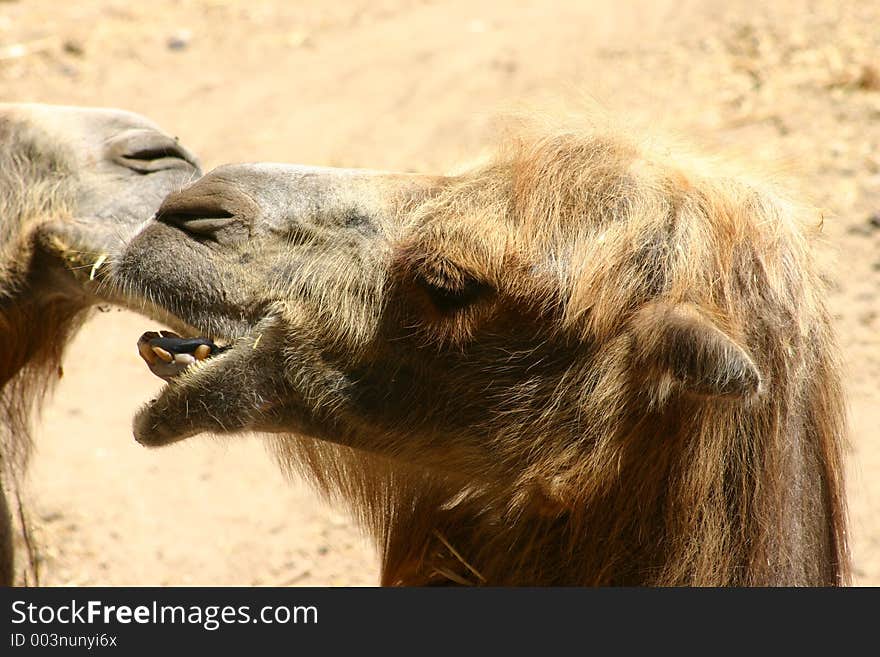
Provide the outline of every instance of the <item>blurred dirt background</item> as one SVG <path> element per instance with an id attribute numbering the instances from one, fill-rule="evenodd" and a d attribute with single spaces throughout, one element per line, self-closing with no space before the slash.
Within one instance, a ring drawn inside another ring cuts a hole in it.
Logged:
<path id="1" fill-rule="evenodd" d="M 298 1 L 163 0 L 135 3 L 124 0 L 0 0 L 0 100 L 122 107 L 148 115 L 200 154 L 207 169 L 228 161 L 270 161 L 437 172 L 474 156 L 492 139 L 495 114 L 525 102 L 588 96 L 636 121 L 661 125 L 707 147 L 731 149 L 783 173 L 825 211 L 825 231 L 836 262 L 833 307 L 845 356 L 852 426 L 849 484 L 857 584 L 880 585 L 880 57 L 880 3 L 875 0 L 777 0 L 769 4 L 738 0 L 567 1 L 377 0 Z M 43 584 L 372 585 L 378 581 L 375 554 L 339 509 L 326 508 L 300 482 L 286 482 L 257 438 L 198 438 L 161 451 L 144 451 L 131 439 L 130 416 L 161 384 L 142 367 L 133 344 L 150 322 L 116 311 L 98 315 L 68 352 L 64 378 L 41 422 L 27 496 L 35 526 Z"/>

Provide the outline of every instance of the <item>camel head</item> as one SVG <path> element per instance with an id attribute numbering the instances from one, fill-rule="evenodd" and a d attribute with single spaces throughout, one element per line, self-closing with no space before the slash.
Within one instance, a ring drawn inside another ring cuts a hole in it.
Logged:
<path id="1" fill-rule="evenodd" d="M 697 156 L 658 140 L 638 141 L 619 131 L 577 129 L 540 130 L 514 137 L 492 158 L 457 176 L 439 177 L 261 164 L 223 166 L 167 198 L 152 221 L 115 258 L 106 278 L 136 307 L 170 323 L 184 335 L 145 333 L 138 344 L 142 357 L 168 384 L 134 419 L 134 436 L 146 446 L 160 446 L 201 433 L 268 432 L 283 464 L 302 470 L 332 498 L 346 500 L 377 541 L 383 560 L 383 582 L 596 583 L 838 583 L 846 581 L 848 563 L 840 453 L 844 424 L 834 338 L 812 246 L 818 213 L 730 162 Z"/>
<path id="2" fill-rule="evenodd" d="M 0 478 L 6 491 L 17 487 L 31 451 L 29 418 L 60 375 L 63 351 L 96 303 L 110 300 L 101 269 L 110 254 L 155 212 L 164 196 L 199 175 L 197 160 L 179 143 L 143 117 L 123 111 L 41 105 L 0 103 L 0 343 Z M 12 527 L 3 490 L 0 493 L 0 583 L 11 584 L 13 575 Z"/>
<path id="3" fill-rule="evenodd" d="M 4 103 L 0 105 L 0 252 L 4 268 L 16 272 L 30 284 L 58 293 L 94 299 L 96 264 L 99 268 L 110 252 L 151 216 L 165 195 L 200 175 L 196 159 L 178 141 L 138 114 L 115 110 L 28 104 Z"/>
<path id="4" fill-rule="evenodd" d="M 737 409 L 759 406 L 774 375 L 773 352 L 761 336 L 764 322 L 792 323 L 796 318 L 770 319 L 773 301 L 752 286 L 755 279 L 784 295 L 786 269 L 779 264 L 801 237 L 780 218 L 773 200 L 745 183 L 686 170 L 621 138 L 563 134 L 524 143 L 467 174 L 439 177 L 268 164 L 222 166 L 165 200 L 156 217 L 128 245 L 113 266 L 116 285 L 187 335 L 178 351 L 190 350 L 159 396 L 135 420 L 135 437 L 145 445 L 163 445 L 203 432 L 276 431 L 323 439 L 421 466 L 497 482 L 526 477 L 549 489 L 564 485 L 590 454 L 604 450 L 602 460 L 621 457 L 611 434 L 632 432 L 648 420 L 662 428 L 669 408 L 716 406 Z M 175 357 L 173 339 L 156 350 L 166 361 Z"/>

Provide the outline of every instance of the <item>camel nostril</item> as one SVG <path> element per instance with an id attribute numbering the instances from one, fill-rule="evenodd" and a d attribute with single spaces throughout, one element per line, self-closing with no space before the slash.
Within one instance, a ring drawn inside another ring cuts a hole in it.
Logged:
<path id="1" fill-rule="evenodd" d="M 191 154 L 174 138 L 152 130 L 136 129 L 122 132 L 107 143 L 108 156 L 116 163 L 140 174 L 147 174 L 170 169 L 191 169 L 198 170 L 199 166 L 195 157 Z"/>
<path id="2" fill-rule="evenodd" d="M 189 207 L 184 210 L 166 209 L 162 207 L 155 217 L 157 221 L 197 236 L 210 237 L 236 221 L 236 216 L 223 208 L 209 207 L 202 208 L 196 207 Z"/>
<path id="3" fill-rule="evenodd" d="M 128 160 L 151 161 L 169 157 L 184 160 L 188 159 L 175 144 L 168 145 L 149 147 L 138 149 L 124 155 L 123 157 Z"/>
<path id="4" fill-rule="evenodd" d="M 236 185 L 216 175 L 210 173 L 188 186 L 169 195 L 162 204 L 156 215 L 156 221 L 177 229 L 197 239 L 221 242 L 236 242 L 250 238 L 251 223 L 258 212 L 256 204 L 248 195 L 240 191 Z"/>

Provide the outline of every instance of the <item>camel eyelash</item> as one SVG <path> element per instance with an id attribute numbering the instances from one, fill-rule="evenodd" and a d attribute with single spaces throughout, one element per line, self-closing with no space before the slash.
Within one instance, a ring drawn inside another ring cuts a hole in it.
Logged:
<path id="1" fill-rule="evenodd" d="M 435 252 L 428 252 L 419 245 L 409 245 L 398 250 L 392 267 L 400 295 L 392 305 L 398 328 L 405 329 L 425 344 L 443 345 L 467 343 L 482 319 L 489 315 L 494 305 L 490 302 L 498 295 L 495 287 L 470 271 Z"/>
<path id="2" fill-rule="evenodd" d="M 457 312 L 492 294 L 492 287 L 467 274 L 463 273 L 451 280 L 444 276 L 419 276 L 417 283 L 426 294 L 436 309 L 443 315 L 449 315 Z"/>

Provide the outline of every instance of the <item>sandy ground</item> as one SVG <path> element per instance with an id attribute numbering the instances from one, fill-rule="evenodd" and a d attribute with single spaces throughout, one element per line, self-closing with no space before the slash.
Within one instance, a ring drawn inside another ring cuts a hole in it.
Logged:
<path id="1" fill-rule="evenodd" d="M 492 138 L 495 114 L 528 101 L 590 97 L 634 120 L 668 128 L 706 146 L 733 149 L 791 178 L 799 189 L 825 208 L 829 253 L 837 259 L 833 307 L 846 362 L 852 425 L 849 486 L 857 584 L 880 585 L 880 393 L 880 87 L 880 2 L 779 0 L 765 6 L 740 0 L 603 2 L 360 0 L 282 2 L 214 0 L 0 1 L 0 100 L 115 106 L 144 113 L 183 139 L 210 168 L 224 162 L 265 160 L 438 172 L 476 155 Z M 130 417 L 160 384 L 142 366 L 134 351 L 135 339 L 151 322 L 117 311 L 98 315 L 67 353 L 64 378 L 40 425 L 27 497 L 36 528 L 43 584 L 227 584 L 372 585 L 378 580 L 374 553 L 345 516 L 319 502 L 300 482 L 286 482 L 256 438 L 199 438 L 158 452 L 141 449 L 131 440 Z"/>

